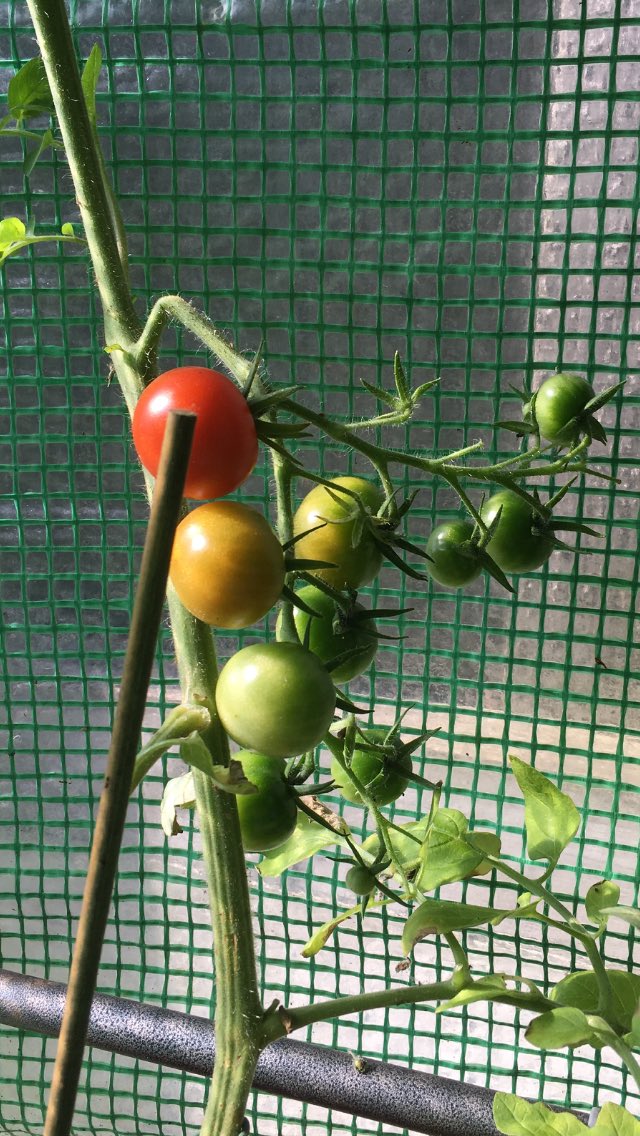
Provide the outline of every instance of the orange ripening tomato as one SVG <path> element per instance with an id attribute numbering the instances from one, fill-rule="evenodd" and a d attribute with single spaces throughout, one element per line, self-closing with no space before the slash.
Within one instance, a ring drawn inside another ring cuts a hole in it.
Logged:
<path id="1" fill-rule="evenodd" d="M 262 515 L 248 506 L 228 501 L 216 501 L 197 507 L 182 520 L 176 530 L 170 569 L 171 581 L 181 601 L 191 614 L 208 624 L 225 629 L 241 629 L 258 621 L 271 609 L 280 595 L 284 583 L 285 571 L 283 550 L 276 536 Z"/>

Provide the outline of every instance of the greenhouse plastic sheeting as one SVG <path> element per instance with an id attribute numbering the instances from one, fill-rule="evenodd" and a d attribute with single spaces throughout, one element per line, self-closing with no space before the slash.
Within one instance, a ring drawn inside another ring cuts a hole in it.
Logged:
<path id="1" fill-rule="evenodd" d="M 574 485 L 562 508 L 601 523 L 601 538 L 580 536 L 578 553 L 555 552 L 546 568 L 520 579 L 514 598 L 484 576 L 459 594 L 411 580 L 389 565 L 371 593 L 376 606 L 405 607 L 399 642 L 384 642 L 373 672 L 350 686 L 357 702 L 376 690 L 376 721 L 390 721 L 408 706 L 407 733 L 440 726 L 419 768 L 476 824 L 499 827 L 507 854 L 523 857 L 521 802 L 506 763 L 510 751 L 550 773 L 583 811 L 584 823 L 558 870 L 558 886 L 568 898 L 607 874 L 619 882 L 625 902 L 637 903 L 640 689 L 637 623 L 640 294 L 638 239 L 640 100 L 640 6 L 636 0 L 202 0 L 85 0 L 70 5 L 77 50 L 84 59 L 97 41 L 105 54 L 97 104 L 102 140 L 129 229 L 132 277 L 140 308 L 164 290 L 179 290 L 247 351 L 264 341 L 269 374 L 337 416 L 369 416 L 374 406 L 358 380 L 390 386 L 396 350 L 414 383 L 441 378 L 393 443 L 438 454 L 481 438 L 489 461 L 508 456 L 516 442 L 494 422 L 518 412 L 511 384 L 536 383 L 559 365 L 587 374 L 599 389 L 625 377 L 625 392 L 601 412 L 611 442 L 593 448 L 592 466 L 620 478 L 619 487 L 592 476 Z M 2 677 L 0 748 L 0 966 L 65 982 L 121 667 L 147 510 L 122 400 L 109 372 L 86 254 L 47 244 L 7 261 L 0 273 L 7 378 L 0 388 Z M 164 781 L 185 767 L 172 755 L 152 771 L 130 807 L 98 989 L 206 1016 L 215 998 L 208 914 L 197 830 L 187 816 L 183 833 L 167 841 L 159 825 L 159 804 Z M 607 1051 L 542 1054 L 521 1041 L 511 1009 L 478 1004 L 448 1016 L 417 1006 L 370 1013 L 313 1030 L 315 1041 L 537 1098 L 589 1108 L 600 1085 L 611 1100 L 632 1092 Z M 397 911 L 369 915 L 365 963 L 359 926 L 348 922 L 314 960 L 300 957 L 311 931 L 347 903 L 337 864 L 322 855 L 273 881 L 250 873 L 265 998 L 323 998 L 392 982 L 401 956 Z M 205 1085 L 196 1078 L 92 1050 L 87 1053 L 75 1123 L 77 1132 L 194 1132 Z M 0 1035 L 0 1124 L 11 1133 L 40 1131 L 55 1043 L 6 1029 Z M 65 159 L 45 155 L 24 189 L 21 154 L 14 140 L 2 139 L 2 215 L 33 215 L 40 226 L 78 220 Z M 536 925 L 522 923 L 468 936 L 477 968 L 513 969 L 513 935 L 529 976 L 551 979 L 572 966 L 570 947 Z M 364 1133 L 379 1128 L 335 1112 L 257 1097 L 254 1118 L 258 1133 Z M 460 507 L 450 491 L 415 470 L 398 477 L 404 494 L 419 490 L 408 531 L 417 540 Z M 0 3 L 0 88 L 36 50 L 25 3 Z M 146 722 L 151 730 L 178 695 L 170 639 L 164 627 Z M 367 466 L 312 436 L 298 444 L 302 458 L 327 476 Z M 174 331 L 165 342 L 161 364 L 207 359 L 188 336 Z M 243 489 L 243 499 L 270 508 L 270 472 L 262 461 Z M 435 944 L 420 945 L 416 978 L 427 982 L 450 960 Z M 611 965 L 628 966 L 631 942 L 618 923 L 605 944 Z M 465 888 L 483 902 L 514 894 L 487 879 Z M 400 822 L 416 813 L 415 789 L 396 805 Z M 225 659 L 237 641 L 223 635 L 219 654 Z"/>

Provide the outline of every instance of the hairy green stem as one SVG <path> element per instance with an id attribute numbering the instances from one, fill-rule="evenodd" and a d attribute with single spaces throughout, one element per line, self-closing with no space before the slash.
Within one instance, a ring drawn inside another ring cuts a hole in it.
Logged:
<path id="1" fill-rule="evenodd" d="M 622 1061 L 633 1078 L 640 1092 L 640 1063 L 628 1045 L 619 1037 L 612 1037 L 607 1039 L 607 1044 L 615 1051 Z"/>
<path id="2" fill-rule="evenodd" d="M 217 983 L 215 1016 L 217 1056 L 203 1128 L 206 1136 L 237 1136 L 262 1039 L 263 1012 L 258 995 L 251 914 L 247 878 L 236 803 L 232 795 L 220 792 L 206 776 L 194 769 L 194 780 L 211 910 Z M 157 340 L 149 339 L 143 352 L 138 351 L 143 329 L 137 317 L 123 264 L 97 145 L 84 98 L 64 0 L 29 0 L 29 6 L 52 92 L 103 307 L 107 343 L 117 345 L 113 363 L 130 413 L 153 370 Z M 210 725 L 201 733 L 215 764 L 229 764 L 228 741 L 215 713 L 214 690 L 218 672 L 212 631 L 187 613 L 170 587 L 168 599 L 184 702 L 204 702 L 211 712 Z M 193 313 L 192 328 L 207 341 L 211 323 L 175 297 L 165 311 L 160 301 L 155 326 L 161 334 L 163 320 L 177 307 L 182 315 Z M 234 355 L 236 378 L 244 362 Z"/>
<path id="3" fill-rule="evenodd" d="M 341 444 L 350 446 L 366 456 L 377 469 L 390 463 L 411 467 L 438 476 L 464 476 L 480 481 L 499 481 L 505 477 L 505 483 L 513 487 L 505 472 L 505 462 L 481 466 L 465 466 L 452 464 L 451 458 L 431 458 L 379 446 L 356 436 L 344 425 L 289 398 L 281 402 L 281 407 L 315 426 Z M 523 455 L 514 455 L 514 476 L 521 478 L 531 476 L 550 476 L 574 470 L 566 456 L 539 469 L 520 467 Z M 583 465 L 579 462 L 574 471 L 584 472 Z"/>
<path id="4" fill-rule="evenodd" d="M 614 1007 L 614 993 L 596 942 L 579 922 L 568 908 L 537 880 L 526 876 L 511 867 L 497 857 L 489 855 L 485 857 L 499 871 L 525 890 L 539 897 L 546 905 L 559 914 L 564 922 L 563 927 L 566 933 L 581 943 L 588 957 L 597 980 L 599 991 L 599 1012 L 606 1021 L 615 1026 L 619 1026 Z"/>
<path id="5" fill-rule="evenodd" d="M 122 268 L 116 235 L 112 223 L 111 210 L 103 179 L 101 164 L 84 96 L 64 0 L 28 0 L 28 5 L 49 82 L 63 142 L 89 247 L 106 321 L 114 321 L 128 345 L 140 336 L 141 326 L 135 311 L 131 294 Z"/>
<path id="6" fill-rule="evenodd" d="M 363 1013 L 368 1010 L 431 1001 L 443 1001 L 451 998 L 457 993 L 453 981 L 444 981 L 438 983 L 394 988 L 338 998 L 301 1007 L 283 1009 L 279 1015 L 279 1022 L 272 1018 L 267 1027 L 268 1039 L 272 1041 L 283 1035 L 319 1022 L 358 1013 Z"/>
<path id="7" fill-rule="evenodd" d="M 222 337 L 211 320 L 178 295 L 163 296 L 155 302 L 133 349 L 134 357 L 139 367 L 143 367 L 146 360 L 155 353 L 164 330 L 171 319 L 175 319 L 188 330 L 194 333 L 201 342 L 227 367 L 238 383 L 243 384 L 247 379 L 251 371 L 251 362 L 242 358 Z"/>

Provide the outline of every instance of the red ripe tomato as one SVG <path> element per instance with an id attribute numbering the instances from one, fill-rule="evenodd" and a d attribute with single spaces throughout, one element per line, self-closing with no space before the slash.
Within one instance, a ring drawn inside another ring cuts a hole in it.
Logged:
<path id="1" fill-rule="evenodd" d="M 153 477 L 157 474 L 167 418 L 171 410 L 183 410 L 195 413 L 197 418 L 184 492 L 185 497 L 201 500 L 223 497 L 237 489 L 253 470 L 257 459 L 258 445 L 255 424 L 246 399 L 232 381 L 219 372 L 201 367 L 181 367 L 162 373 L 145 388 L 135 408 L 132 424 L 134 444 L 142 464 Z"/>

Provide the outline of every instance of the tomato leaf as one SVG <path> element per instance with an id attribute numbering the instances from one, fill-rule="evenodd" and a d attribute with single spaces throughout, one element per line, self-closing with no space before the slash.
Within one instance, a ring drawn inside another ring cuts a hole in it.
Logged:
<path id="1" fill-rule="evenodd" d="M 599 1005 L 599 988 L 597 978 L 593 971 L 575 971 L 565 976 L 550 992 L 549 997 L 561 1006 L 580 1009 L 586 1014 L 597 1014 Z M 608 969 L 606 973 L 613 992 L 614 1010 L 620 1026 L 626 1031 L 631 1030 L 633 1014 L 640 998 L 640 975 L 620 970 Z"/>
<path id="2" fill-rule="evenodd" d="M 502 915 L 501 910 L 489 907 L 483 907 L 441 900 L 430 899 L 423 902 L 408 919 L 403 930 L 402 941 L 403 954 L 408 955 L 419 941 L 426 937 L 456 931 L 466 930 L 485 925 Z"/>
<path id="3" fill-rule="evenodd" d="M 81 80 L 84 97 L 90 121 L 95 132 L 96 126 L 96 93 L 102 62 L 102 52 L 97 42 L 92 48 L 83 68 Z"/>
<path id="4" fill-rule="evenodd" d="M 16 120 L 20 120 L 45 114 L 52 115 L 54 111 L 54 105 L 43 61 L 40 57 L 35 57 L 23 65 L 17 73 L 10 80 L 7 93 L 7 101 L 10 112 Z"/>
<path id="5" fill-rule="evenodd" d="M 576 1047 L 590 1042 L 595 1035 L 584 1012 L 574 1006 L 563 1006 L 538 1016 L 531 1021 L 525 1032 L 525 1037 L 528 1042 L 538 1048 L 551 1050 Z"/>
<path id="6" fill-rule="evenodd" d="M 356 914 L 361 910 L 360 904 L 350 908 L 336 917 L 321 926 L 312 936 L 301 951 L 302 956 L 306 958 L 314 957 L 326 944 L 339 925 Z"/>
<path id="7" fill-rule="evenodd" d="M 491 865 L 482 866 L 482 853 L 473 848 L 463 839 L 468 827 L 468 822 L 462 813 L 455 809 L 441 808 L 436 813 L 421 852 L 422 867 L 416 884 L 423 891 L 432 891 L 445 884 L 459 881 L 477 874 L 483 874 L 492 870 Z M 500 851 L 500 839 L 493 833 L 478 833 L 474 834 L 476 843 L 488 838 L 489 846 L 487 850 L 497 856 Z"/>
<path id="8" fill-rule="evenodd" d="M 457 992 L 453 998 L 444 1003 L 439 1004 L 435 1012 L 440 1014 L 459 1007 L 464 1006 L 480 1001 L 491 1001 L 507 992 L 506 982 L 503 976 L 497 974 L 484 976 L 469 986 Z"/>
<path id="9" fill-rule="evenodd" d="M 542 859 L 555 864 L 564 849 L 576 834 L 580 823 L 580 815 L 571 798 L 561 791 L 545 776 L 513 755 L 509 755 L 509 760 L 525 802 L 525 828 L 527 836 L 528 855 L 533 861 Z"/>
<path id="10" fill-rule="evenodd" d="M 640 930 L 640 908 L 622 905 L 601 908 L 600 915 L 607 918 L 614 916 L 626 922 L 631 926 Z"/>
<path id="11" fill-rule="evenodd" d="M 301 811 L 294 832 L 283 845 L 265 854 L 257 869 L 264 878 L 276 878 L 289 868 L 311 857 L 317 852 L 335 845 L 346 847 L 347 843 L 344 837 L 334 831 L 333 833 L 312 820 Z"/>
<path id="12" fill-rule="evenodd" d="M 585 905 L 587 916 L 590 921 L 602 927 L 606 925 L 609 916 L 602 916 L 603 909 L 609 910 L 617 905 L 620 895 L 620 888 L 615 882 L 603 880 L 589 888 L 585 900 Z"/>
<path id="13" fill-rule="evenodd" d="M 26 178 L 30 175 L 38 160 L 44 151 L 54 143 L 54 137 L 51 130 L 47 129 L 41 137 L 39 143 L 26 154 L 23 165 L 23 172 Z"/>
<path id="14" fill-rule="evenodd" d="M 613 1102 L 607 1101 L 600 1110 L 595 1125 L 590 1131 L 599 1136 L 640 1136 L 640 1121 L 634 1117 L 628 1110 Z"/>
<path id="15" fill-rule="evenodd" d="M 554 1112 L 541 1103 L 527 1101 L 512 1094 L 497 1092 L 493 1104 L 493 1117 L 497 1130 L 507 1136 L 586 1136 L 590 1130 L 571 1112 Z"/>

